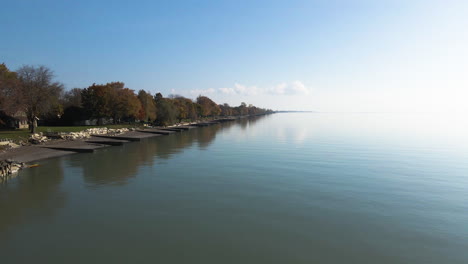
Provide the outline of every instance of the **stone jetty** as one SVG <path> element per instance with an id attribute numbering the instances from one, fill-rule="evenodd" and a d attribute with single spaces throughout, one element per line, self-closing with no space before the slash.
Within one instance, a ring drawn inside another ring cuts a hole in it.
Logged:
<path id="1" fill-rule="evenodd" d="M 149 133 L 163 135 L 169 135 L 177 132 L 165 130 L 160 129 L 146 128 L 148 129 L 140 130 L 136 130 L 139 132 L 145 133 Z"/>

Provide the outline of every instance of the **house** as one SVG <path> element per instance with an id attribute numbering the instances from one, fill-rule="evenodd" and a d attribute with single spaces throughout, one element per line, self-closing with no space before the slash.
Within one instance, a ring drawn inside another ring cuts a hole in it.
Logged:
<path id="1" fill-rule="evenodd" d="M 29 127 L 26 113 L 22 111 L 18 111 L 13 115 L 8 115 L 4 112 L 0 110 L 0 127 L 7 128 L 12 129 L 10 128 L 22 129 L 26 129 Z"/>
<path id="2" fill-rule="evenodd" d="M 28 122 L 27 116 L 25 112 L 23 111 L 18 111 L 13 115 L 14 123 L 14 127 L 18 129 L 26 129 L 29 127 Z"/>

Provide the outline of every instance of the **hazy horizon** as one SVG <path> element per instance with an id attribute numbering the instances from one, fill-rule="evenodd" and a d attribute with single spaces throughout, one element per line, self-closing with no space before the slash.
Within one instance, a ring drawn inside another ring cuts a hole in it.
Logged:
<path id="1" fill-rule="evenodd" d="M 267 1 L 186 1 L 177 3 L 169 1 L 140 1 L 136 4 L 125 1 L 78 1 L 10 1 L 3 4 L 0 14 L 4 26 L 0 28 L 0 35 L 5 36 L 0 43 L 0 63 L 4 62 L 13 71 L 23 65 L 44 65 L 54 70 L 57 80 L 64 83 L 67 89 L 87 87 L 94 83 L 123 82 L 131 89 L 182 95 L 191 98 L 201 95 L 208 96 L 217 102 L 238 105 L 242 102 L 276 110 L 338 112 L 468 112 L 467 96 L 468 76 L 468 32 L 468 2 L 462 1 L 360 1 Z"/>

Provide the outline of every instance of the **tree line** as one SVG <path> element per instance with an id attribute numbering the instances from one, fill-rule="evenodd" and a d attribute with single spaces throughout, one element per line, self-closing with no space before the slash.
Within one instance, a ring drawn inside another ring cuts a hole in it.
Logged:
<path id="1" fill-rule="evenodd" d="M 0 66 L 0 125 L 6 126 L 6 120 L 13 117 L 19 113 L 23 113 L 28 122 L 30 130 L 34 133 L 38 119 L 47 124 L 66 125 L 72 125 L 79 121 L 96 119 L 100 125 L 106 120 L 116 124 L 126 122 L 146 122 L 157 125 L 165 126 L 184 121 L 193 121 L 205 118 L 235 116 L 258 115 L 272 112 L 271 110 L 260 108 L 243 103 L 235 108 L 227 104 L 218 104 L 206 96 L 200 95 L 194 100 L 178 95 L 171 95 L 165 97 L 160 93 L 152 94 L 148 91 L 140 90 L 136 93 L 122 82 L 112 82 L 104 84 L 93 84 L 86 88 L 74 88 L 66 91 L 63 84 L 54 80 L 53 71 L 44 66 L 23 66 L 16 70 L 11 72 L 3 62 Z"/>

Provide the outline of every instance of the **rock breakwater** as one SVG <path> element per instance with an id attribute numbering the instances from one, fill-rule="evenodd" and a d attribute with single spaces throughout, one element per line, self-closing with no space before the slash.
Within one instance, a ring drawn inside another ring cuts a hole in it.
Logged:
<path id="1" fill-rule="evenodd" d="M 13 160 L 4 160 L 0 161 L 0 181 L 6 180 L 9 176 L 16 173 L 25 166 L 25 164 L 12 161 Z"/>
<path id="2" fill-rule="evenodd" d="M 46 142 L 51 139 L 75 140 L 84 139 L 90 138 L 93 135 L 118 135 L 133 130 L 133 129 L 124 128 L 114 129 L 104 127 L 102 128 L 90 128 L 82 131 L 74 132 L 51 132 L 39 133 L 31 135 L 28 141 L 33 144 L 40 144 Z"/>

